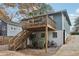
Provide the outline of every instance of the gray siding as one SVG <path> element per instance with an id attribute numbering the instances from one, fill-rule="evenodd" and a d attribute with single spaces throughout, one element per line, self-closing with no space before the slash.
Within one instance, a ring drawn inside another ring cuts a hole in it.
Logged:
<path id="1" fill-rule="evenodd" d="M 63 30 L 65 30 L 65 37 L 67 37 L 69 35 L 70 31 L 70 26 L 68 22 L 66 17 L 62 14 L 62 19 L 63 17 L 62 21 L 63 19 Z"/>
<path id="2" fill-rule="evenodd" d="M 1 21 L 0 22 L 0 35 L 5 36 L 7 35 L 7 24 L 5 22 Z"/>
<path id="3" fill-rule="evenodd" d="M 53 15 L 53 16 L 56 23 L 56 30 L 62 30 L 62 15 L 60 14 L 57 14 Z"/>
<path id="4" fill-rule="evenodd" d="M 2 24 L 3 35 L 6 36 L 7 36 L 7 25 L 4 21 Z"/>

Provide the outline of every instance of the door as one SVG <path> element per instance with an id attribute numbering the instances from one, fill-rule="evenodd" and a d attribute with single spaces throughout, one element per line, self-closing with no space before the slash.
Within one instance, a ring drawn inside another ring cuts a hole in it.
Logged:
<path id="1" fill-rule="evenodd" d="M 65 30 L 63 30 L 63 44 L 65 44 Z"/>

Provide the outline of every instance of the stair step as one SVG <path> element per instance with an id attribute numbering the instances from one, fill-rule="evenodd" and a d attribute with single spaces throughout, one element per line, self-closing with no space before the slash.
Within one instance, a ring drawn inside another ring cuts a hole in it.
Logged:
<path id="1" fill-rule="evenodd" d="M 12 50 L 16 50 L 21 47 L 20 45 L 25 41 L 32 32 L 24 31 L 21 32 L 14 37 L 12 41 L 14 42 L 10 43 L 10 49 Z"/>

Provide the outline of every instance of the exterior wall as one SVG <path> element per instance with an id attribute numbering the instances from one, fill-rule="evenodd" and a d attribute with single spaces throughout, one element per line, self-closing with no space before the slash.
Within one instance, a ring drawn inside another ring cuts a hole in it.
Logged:
<path id="1" fill-rule="evenodd" d="M 60 46 L 63 45 L 63 31 L 60 30 L 55 32 L 57 32 L 57 38 L 53 38 L 53 31 L 50 31 L 48 32 L 48 41 L 54 41 L 57 44 L 57 46 Z M 36 36 L 39 37 L 36 39 L 41 38 L 41 33 L 45 33 L 44 31 L 41 31 L 41 32 L 33 32 L 36 33 Z M 28 41 L 29 42 L 29 41 Z M 28 43 L 29 44 L 29 43 Z"/>
<path id="2" fill-rule="evenodd" d="M 3 31 L 3 36 L 6 36 L 7 34 L 7 24 L 4 22 L 2 22 L 2 31 L 3 29 L 2 33 Z"/>
<path id="3" fill-rule="evenodd" d="M 0 35 L 2 36 L 6 36 L 7 34 L 7 24 L 4 22 L 0 20 Z"/>
<path id="4" fill-rule="evenodd" d="M 60 14 L 57 14 L 53 15 L 53 16 L 56 23 L 56 30 L 62 30 L 62 15 Z"/>
<path id="5" fill-rule="evenodd" d="M 0 19 L 0 37 L 2 34 L 2 21 Z"/>
<path id="6" fill-rule="evenodd" d="M 22 28 L 20 27 L 8 24 L 7 25 L 7 36 L 16 36 L 18 33 L 22 31 Z"/>
<path id="7" fill-rule="evenodd" d="M 63 31 L 59 30 L 55 32 L 57 32 L 57 38 L 53 38 L 53 32 L 50 31 L 48 36 L 50 37 L 48 37 L 49 41 L 53 41 L 58 44 L 56 45 L 59 46 L 63 45 Z"/>
<path id="8" fill-rule="evenodd" d="M 70 32 L 70 26 L 67 21 L 65 16 L 62 14 L 62 23 L 63 21 L 62 27 L 63 25 L 62 30 L 65 30 L 65 39 L 66 39 Z"/>

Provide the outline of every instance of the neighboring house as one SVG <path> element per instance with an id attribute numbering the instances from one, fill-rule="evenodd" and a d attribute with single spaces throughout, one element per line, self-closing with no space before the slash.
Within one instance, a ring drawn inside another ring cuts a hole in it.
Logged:
<path id="1" fill-rule="evenodd" d="M 67 37 L 70 33 L 70 29 L 71 23 L 66 10 L 62 11 L 56 12 L 49 14 L 48 13 L 49 17 L 50 17 L 55 21 L 56 29 L 56 31 L 48 31 L 48 41 L 50 42 L 54 41 L 57 45 L 58 46 L 60 46 L 64 44 Z M 31 36 L 34 38 L 37 39 L 45 38 L 45 32 L 43 31 L 36 31 L 38 32 L 33 32 Z M 31 42 L 31 41 L 28 40 L 28 42 Z M 34 36 L 35 37 L 33 37 L 33 36 Z M 28 44 L 29 44 L 30 43 L 28 43 Z"/>
<path id="2" fill-rule="evenodd" d="M 15 36 L 20 32 L 22 31 L 22 28 L 19 23 L 12 22 L 10 21 L 6 21 L 0 20 L 0 36 Z"/>
<path id="3" fill-rule="evenodd" d="M 7 25 L 4 21 L 0 20 L 0 36 L 6 36 L 7 34 Z"/>

